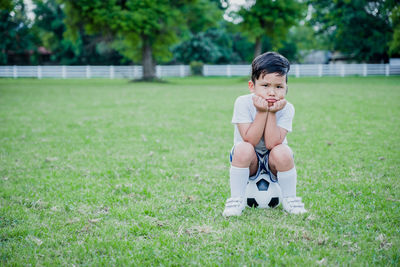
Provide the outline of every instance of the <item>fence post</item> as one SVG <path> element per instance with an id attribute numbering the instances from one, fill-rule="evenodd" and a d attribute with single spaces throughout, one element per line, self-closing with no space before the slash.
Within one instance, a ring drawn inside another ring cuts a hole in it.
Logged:
<path id="1" fill-rule="evenodd" d="M 227 74 L 228 75 L 226 76 L 231 77 L 231 66 L 229 65 L 227 65 L 227 70 L 226 68 Z"/>
<path id="2" fill-rule="evenodd" d="M 38 65 L 37 68 L 37 78 L 40 79 L 42 78 L 42 69 L 40 65 Z"/>
<path id="3" fill-rule="evenodd" d="M 62 67 L 62 78 L 65 79 L 67 78 L 67 74 L 66 67 L 64 64 Z"/>
<path id="4" fill-rule="evenodd" d="M 114 66 L 112 65 L 109 67 L 110 79 L 114 79 Z"/>
<path id="5" fill-rule="evenodd" d="M 319 64 L 318 67 L 318 76 L 321 77 L 322 77 L 322 64 Z"/>
<path id="6" fill-rule="evenodd" d="M 208 67 L 205 63 L 203 66 L 203 76 L 208 76 Z"/>
<path id="7" fill-rule="evenodd" d="M 364 63 L 363 66 L 363 76 L 366 77 L 367 75 L 367 64 Z"/>
<path id="8" fill-rule="evenodd" d="M 298 64 L 296 64 L 295 67 L 295 75 L 297 78 L 300 77 L 300 69 Z"/>
<path id="9" fill-rule="evenodd" d="M 15 64 L 13 67 L 13 78 L 18 78 L 17 66 Z"/>
<path id="10" fill-rule="evenodd" d="M 86 78 L 89 78 L 87 79 L 91 78 L 90 67 L 88 64 L 86 67 Z"/>
<path id="11" fill-rule="evenodd" d="M 184 65 L 180 65 L 180 77 L 184 77 Z"/>
<path id="12" fill-rule="evenodd" d="M 142 77 L 139 76 L 139 67 L 135 65 L 131 67 L 133 67 L 133 79 L 139 78 L 138 79 L 143 77 L 143 68 L 142 71 Z"/>
<path id="13" fill-rule="evenodd" d="M 386 64 L 385 69 L 385 75 L 388 76 L 390 75 L 390 65 L 388 64 Z"/>
<path id="14" fill-rule="evenodd" d="M 345 75 L 345 64 L 341 64 L 341 77 L 344 77 Z"/>
<path id="15" fill-rule="evenodd" d="M 160 78 L 161 76 L 161 66 L 157 65 L 156 68 L 156 77 Z"/>

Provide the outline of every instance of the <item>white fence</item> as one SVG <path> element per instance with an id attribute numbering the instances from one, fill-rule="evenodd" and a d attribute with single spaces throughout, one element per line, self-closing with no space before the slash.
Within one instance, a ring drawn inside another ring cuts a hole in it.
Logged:
<path id="1" fill-rule="evenodd" d="M 352 75 L 366 76 L 375 75 L 383 75 L 387 76 L 394 75 L 400 75 L 400 65 L 378 64 L 302 64 L 296 64 L 292 65 L 288 76 L 304 77 L 305 76 L 316 76 L 320 77 L 325 76 L 343 76 L 341 77 Z M 204 65 L 203 72 L 204 76 L 245 76 L 250 74 L 251 70 L 250 65 Z"/>
<path id="2" fill-rule="evenodd" d="M 21 77 L 48 78 L 108 78 L 112 79 L 117 78 L 137 79 L 143 76 L 142 66 L 0 66 L 0 77 L 6 77 L 17 78 Z M 400 75 L 400 65 L 380 64 L 325 64 L 327 65 L 317 64 L 310 65 L 304 64 L 291 65 L 290 76 L 302 77 L 307 76 L 315 76 L 319 77 L 326 76 L 340 76 L 357 75 L 361 76 L 380 75 L 390 76 L 391 75 Z M 203 76 L 248 76 L 251 71 L 250 65 L 203 65 Z M 190 66 L 186 65 L 156 66 L 156 73 L 157 77 L 183 77 L 191 75 Z"/>

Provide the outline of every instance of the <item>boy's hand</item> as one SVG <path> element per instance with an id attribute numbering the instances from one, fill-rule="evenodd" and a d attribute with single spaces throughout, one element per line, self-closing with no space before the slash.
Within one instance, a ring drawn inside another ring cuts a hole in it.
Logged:
<path id="1" fill-rule="evenodd" d="M 287 102 L 286 99 L 281 99 L 275 102 L 271 105 L 268 107 L 268 111 L 274 113 L 275 113 L 280 110 L 282 110 L 285 106 Z"/>
<path id="2" fill-rule="evenodd" d="M 253 103 L 257 110 L 257 111 L 262 112 L 267 112 L 268 110 L 268 102 L 263 98 L 259 96 L 255 95 L 253 97 Z"/>

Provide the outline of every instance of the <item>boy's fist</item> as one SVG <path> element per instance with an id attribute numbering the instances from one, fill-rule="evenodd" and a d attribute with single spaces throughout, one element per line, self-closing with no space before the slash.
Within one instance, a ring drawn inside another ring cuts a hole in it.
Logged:
<path id="1" fill-rule="evenodd" d="M 259 96 L 255 95 L 253 97 L 253 103 L 257 110 L 257 111 L 262 112 L 267 112 L 268 110 L 268 101 L 263 98 Z"/>
<path id="2" fill-rule="evenodd" d="M 273 112 L 274 113 L 278 111 L 283 109 L 285 106 L 287 102 L 286 99 L 281 99 L 279 100 L 278 100 L 274 102 L 269 102 L 268 109 L 269 112 Z"/>

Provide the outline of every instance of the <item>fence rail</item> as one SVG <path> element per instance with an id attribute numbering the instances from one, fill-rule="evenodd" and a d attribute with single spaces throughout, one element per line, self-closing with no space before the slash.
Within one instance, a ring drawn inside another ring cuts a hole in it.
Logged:
<path id="1" fill-rule="evenodd" d="M 107 78 L 111 79 L 118 78 L 137 79 L 142 77 L 143 73 L 142 66 L 0 66 L 0 77 L 19 78 L 19 77 L 48 78 Z M 340 76 L 357 75 L 361 76 L 380 75 L 390 76 L 391 75 L 400 75 L 400 65 L 380 64 L 293 64 L 288 76 L 304 77 L 305 76 L 315 76 L 319 77 L 326 76 Z M 249 76 L 251 69 L 250 65 L 203 65 L 203 76 Z M 186 65 L 160 65 L 156 67 L 156 77 L 183 77 L 191 75 L 190 66 Z"/>

